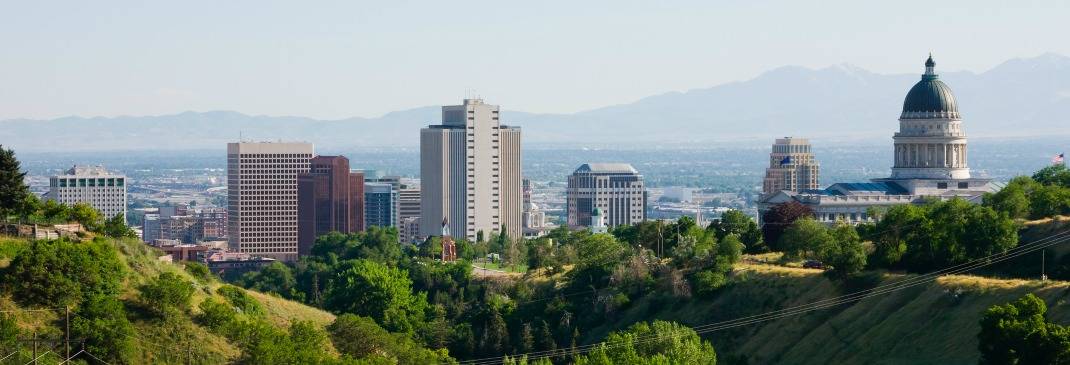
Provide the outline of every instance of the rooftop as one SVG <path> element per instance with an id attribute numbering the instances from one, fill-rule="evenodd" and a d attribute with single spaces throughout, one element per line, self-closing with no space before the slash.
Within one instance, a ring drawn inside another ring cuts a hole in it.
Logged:
<path id="1" fill-rule="evenodd" d="M 625 163 L 588 163 L 580 166 L 575 172 L 604 173 L 637 174 L 639 172 L 629 164 Z"/>

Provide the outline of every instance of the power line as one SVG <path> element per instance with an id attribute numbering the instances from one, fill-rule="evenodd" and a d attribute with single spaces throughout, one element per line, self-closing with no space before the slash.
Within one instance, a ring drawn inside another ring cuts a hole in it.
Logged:
<path id="1" fill-rule="evenodd" d="M 1061 243 L 1070 236 L 1070 231 L 1064 231 L 1013 249 L 942 269 L 937 271 L 905 279 L 881 286 L 807 304 L 735 319 L 692 327 L 695 332 L 699 334 L 748 325 L 831 307 L 924 284 L 940 276 L 958 274 L 1030 253 Z M 528 355 L 529 360 L 566 354 L 573 355 L 589 352 L 601 347 L 608 348 L 619 347 L 625 344 L 607 345 L 606 341 L 565 350 L 546 350 L 510 355 L 517 358 Z M 465 365 L 501 364 L 503 357 L 484 358 L 460 361 Z M 637 338 L 631 344 L 644 343 L 660 340 L 667 337 L 651 335 Z"/>

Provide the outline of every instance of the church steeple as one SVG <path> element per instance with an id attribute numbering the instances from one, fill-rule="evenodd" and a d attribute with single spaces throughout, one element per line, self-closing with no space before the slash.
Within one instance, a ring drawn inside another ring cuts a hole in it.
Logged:
<path id="1" fill-rule="evenodd" d="M 933 60 L 931 53 L 930 53 L 928 58 L 926 62 L 925 63 L 926 68 L 925 75 L 928 76 L 933 76 L 935 75 L 934 66 L 935 68 L 935 63 Z"/>

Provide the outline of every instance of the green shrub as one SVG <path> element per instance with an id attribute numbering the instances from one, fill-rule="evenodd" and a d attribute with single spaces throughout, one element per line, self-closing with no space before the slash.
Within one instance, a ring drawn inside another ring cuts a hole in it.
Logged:
<path id="1" fill-rule="evenodd" d="M 200 282 L 205 283 L 209 282 L 212 278 L 212 274 L 209 269 L 204 263 L 198 262 L 185 262 L 184 265 L 186 271 Z"/>
<path id="2" fill-rule="evenodd" d="M 180 276 L 171 272 L 167 272 L 160 275 L 147 284 L 142 285 L 139 289 L 140 293 L 139 297 L 143 305 L 152 312 L 160 316 L 164 316 L 174 311 L 184 311 L 189 309 L 191 297 L 195 289 L 191 283 Z"/>
<path id="3" fill-rule="evenodd" d="M 71 331 L 72 337 L 85 339 L 85 350 L 107 361 L 115 363 L 128 363 L 133 353 L 133 347 L 134 329 L 126 316 L 123 304 L 115 297 L 97 293 L 87 297 L 71 320 Z"/>
<path id="4" fill-rule="evenodd" d="M 243 289 L 230 285 L 224 285 L 217 289 L 216 293 L 222 296 L 232 305 L 243 313 L 245 314 L 254 316 L 263 314 L 265 311 L 259 302 L 247 294 Z"/>
<path id="5" fill-rule="evenodd" d="M 29 305 L 45 305 L 50 306 L 75 305 L 82 301 L 84 297 L 95 294 L 116 295 L 119 291 L 122 279 L 126 271 L 125 267 L 118 257 L 116 249 L 105 240 L 94 240 L 90 242 L 75 243 L 66 239 L 33 241 L 26 248 L 19 251 L 9 266 L 0 273 L 0 283 L 20 302 Z"/>

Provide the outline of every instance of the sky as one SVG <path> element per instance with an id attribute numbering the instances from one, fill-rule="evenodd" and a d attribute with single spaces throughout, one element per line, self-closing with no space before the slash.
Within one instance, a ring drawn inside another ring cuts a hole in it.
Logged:
<path id="1" fill-rule="evenodd" d="M 933 52 L 942 70 L 983 72 L 1007 60 L 1053 52 L 1070 56 L 1070 2 L 1062 1 L 560 1 L 198 1 L 0 1 L 0 119 L 172 114 L 187 111 L 232 110 L 248 114 L 338 119 L 356 116 L 373 117 L 392 111 L 430 105 L 456 104 L 467 95 L 476 95 L 510 110 L 547 113 L 568 113 L 629 102 L 655 94 L 700 88 L 749 79 L 778 66 L 795 65 L 816 68 L 845 63 L 880 73 L 916 73 L 928 52 Z"/>

